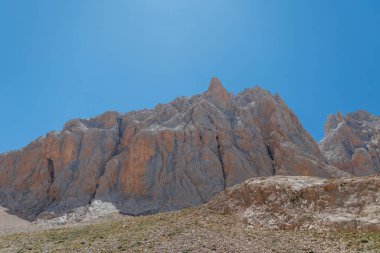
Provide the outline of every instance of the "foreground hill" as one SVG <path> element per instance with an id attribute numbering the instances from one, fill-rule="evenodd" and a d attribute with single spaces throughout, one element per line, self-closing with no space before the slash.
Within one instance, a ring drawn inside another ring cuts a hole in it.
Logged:
<path id="1" fill-rule="evenodd" d="M 209 202 L 208 206 L 213 210 L 219 213 L 226 214 L 230 213 L 238 216 L 253 227 L 260 227 L 268 229 L 310 229 L 330 231 L 365 231 L 380 232 L 380 177 L 364 177 L 333 179 L 325 179 L 310 177 L 277 177 L 254 178 L 226 190 Z"/>
<path id="2" fill-rule="evenodd" d="M 77 119 L 68 122 L 60 132 L 51 132 L 35 141 L 23 149 L 0 156 L 0 204 L 30 219 L 49 215 L 54 216 L 79 207 L 91 205 L 95 200 L 110 203 L 123 213 L 135 215 L 174 210 L 204 203 L 226 188 L 242 182 L 249 178 L 261 176 L 286 175 L 314 176 L 328 178 L 340 176 L 344 173 L 329 165 L 319 149 L 317 144 L 303 128 L 294 114 L 277 95 L 273 96 L 268 92 L 259 88 L 247 89 L 235 96 L 227 92 L 218 79 L 213 78 L 206 93 L 190 97 L 180 97 L 168 104 L 161 104 L 150 110 L 135 111 L 124 114 L 109 112 L 91 119 Z"/>
<path id="3" fill-rule="evenodd" d="M 86 225 L 77 224 L 69 227 L 25 233 L 0 236 L 0 252 L 216 252 L 375 252 L 380 252 L 380 226 L 379 219 L 380 205 L 379 191 L 380 177 L 371 177 L 326 180 L 310 177 L 292 177 L 274 176 L 276 177 L 251 179 L 243 183 L 230 188 L 219 194 L 206 205 L 174 212 L 135 217 L 117 217 L 112 220 L 91 223 Z"/>
<path id="4" fill-rule="evenodd" d="M 356 111 L 358 112 L 348 114 L 345 118 L 340 112 L 336 115 L 330 115 L 325 125 L 325 136 L 320 144 L 320 148 L 330 163 L 338 168 L 356 176 L 376 175 L 380 175 L 380 117 L 368 113 L 364 111 Z"/>

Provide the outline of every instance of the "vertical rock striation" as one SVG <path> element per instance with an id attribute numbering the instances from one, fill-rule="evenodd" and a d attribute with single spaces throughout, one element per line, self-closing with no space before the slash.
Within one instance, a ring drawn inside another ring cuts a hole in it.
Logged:
<path id="1" fill-rule="evenodd" d="M 235 96 L 227 92 L 218 79 L 213 78 L 208 89 L 205 93 L 188 98 L 180 97 L 167 104 L 160 104 L 151 110 L 134 111 L 124 114 L 109 112 L 91 119 L 78 119 L 67 122 L 61 132 L 52 132 L 30 144 L 23 149 L 0 156 L 0 203 L 25 216 L 32 218 L 47 212 L 61 213 L 76 207 L 88 205 L 97 200 L 113 203 L 121 212 L 134 215 L 178 209 L 204 203 L 227 187 L 240 183 L 251 177 L 278 175 L 298 175 L 326 177 L 340 176 L 344 173 L 327 164 L 317 144 L 303 128 L 294 114 L 277 95 L 273 96 L 268 92 L 259 88 L 247 89 Z"/>
<path id="2" fill-rule="evenodd" d="M 356 176 L 362 176 L 380 174 L 380 117 L 374 116 L 363 110 L 348 114 L 345 118 L 341 113 L 329 116 L 325 125 L 325 136 L 321 142 L 320 147 L 322 151 L 331 164 L 342 170 L 350 173 Z"/>

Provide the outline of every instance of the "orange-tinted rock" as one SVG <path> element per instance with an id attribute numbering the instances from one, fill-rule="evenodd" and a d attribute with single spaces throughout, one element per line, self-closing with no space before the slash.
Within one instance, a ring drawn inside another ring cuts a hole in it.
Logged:
<path id="1" fill-rule="evenodd" d="M 307 175 L 325 177 L 340 176 L 340 171 L 327 164 L 316 143 L 302 127 L 296 117 L 279 97 L 259 88 L 247 89 L 236 96 L 229 95 L 218 79 L 213 78 L 207 92 L 189 98 L 181 97 L 168 104 L 161 104 L 152 110 L 135 111 L 124 114 L 109 112 L 94 118 L 85 120 L 79 119 L 68 121 L 61 132 L 50 133 L 23 149 L 0 156 L 0 203 L 32 218 L 43 212 L 63 212 L 73 208 L 90 204 L 95 199 L 113 203 L 122 213 L 137 214 L 178 209 L 204 203 L 226 188 L 252 177 L 278 175 Z"/>
<path id="2" fill-rule="evenodd" d="M 331 164 L 342 170 L 350 173 L 356 176 L 362 176 L 380 174 L 380 117 L 375 116 L 363 111 L 357 111 L 357 112 L 349 114 L 345 117 L 340 113 L 337 115 L 330 115 L 325 125 L 325 136 L 319 145 L 322 151 Z"/>

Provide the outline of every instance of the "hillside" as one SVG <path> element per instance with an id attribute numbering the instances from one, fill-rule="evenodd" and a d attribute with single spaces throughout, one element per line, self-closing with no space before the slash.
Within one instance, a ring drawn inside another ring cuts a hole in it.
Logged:
<path id="1" fill-rule="evenodd" d="M 228 189 L 217 195 L 209 204 L 179 211 L 136 217 L 129 216 L 56 227 L 46 230 L 40 227 L 38 232 L 0 236 L 0 252 L 261 252 L 380 252 L 380 239 L 378 218 L 379 211 L 379 192 L 375 189 L 380 183 L 380 177 L 359 178 L 335 180 L 325 180 L 307 177 L 277 177 L 252 179 Z M 320 224 L 320 219 L 306 219 L 319 213 L 323 218 L 327 214 L 334 214 L 334 219 Z M 257 197 L 260 190 L 266 198 L 264 202 Z M 372 226 L 362 221 L 372 221 Z M 356 218 L 358 227 L 354 228 Z M 348 187 L 356 191 L 347 191 Z M 349 221 L 346 214 L 351 214 Z M 278 191 L 272 191 L 277 187 Z"/>

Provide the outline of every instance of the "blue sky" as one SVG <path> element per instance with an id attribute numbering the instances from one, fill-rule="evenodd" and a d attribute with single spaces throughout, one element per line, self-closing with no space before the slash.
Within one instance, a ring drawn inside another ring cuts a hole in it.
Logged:
<path id="1" fill-rule="evenodd" d="M 125 0 L 121 1 L 71 0 L 44 1 L 0 0 L 0 153 L 22 147 L 51 130 L 60 130 L 66 121 L 73 118 L 94 116 L 108 110 L 126 111 L 151 107 L 160 102 L 167 102 L 181 95 L 192 95 L 206 90 L 211 77 L 218 76 L 229 91 L 235 93 L 257 84 L 273 93 L 278 93 L 298 116 L 304 127 L 318 140 L 322 138 L 324 122 L 328 114 L 340 111 L 346 113 L 360 108 L 379 115 L 380 70 L 380 0 L 341 0 L 277 0 L 225 0 Z"/>

